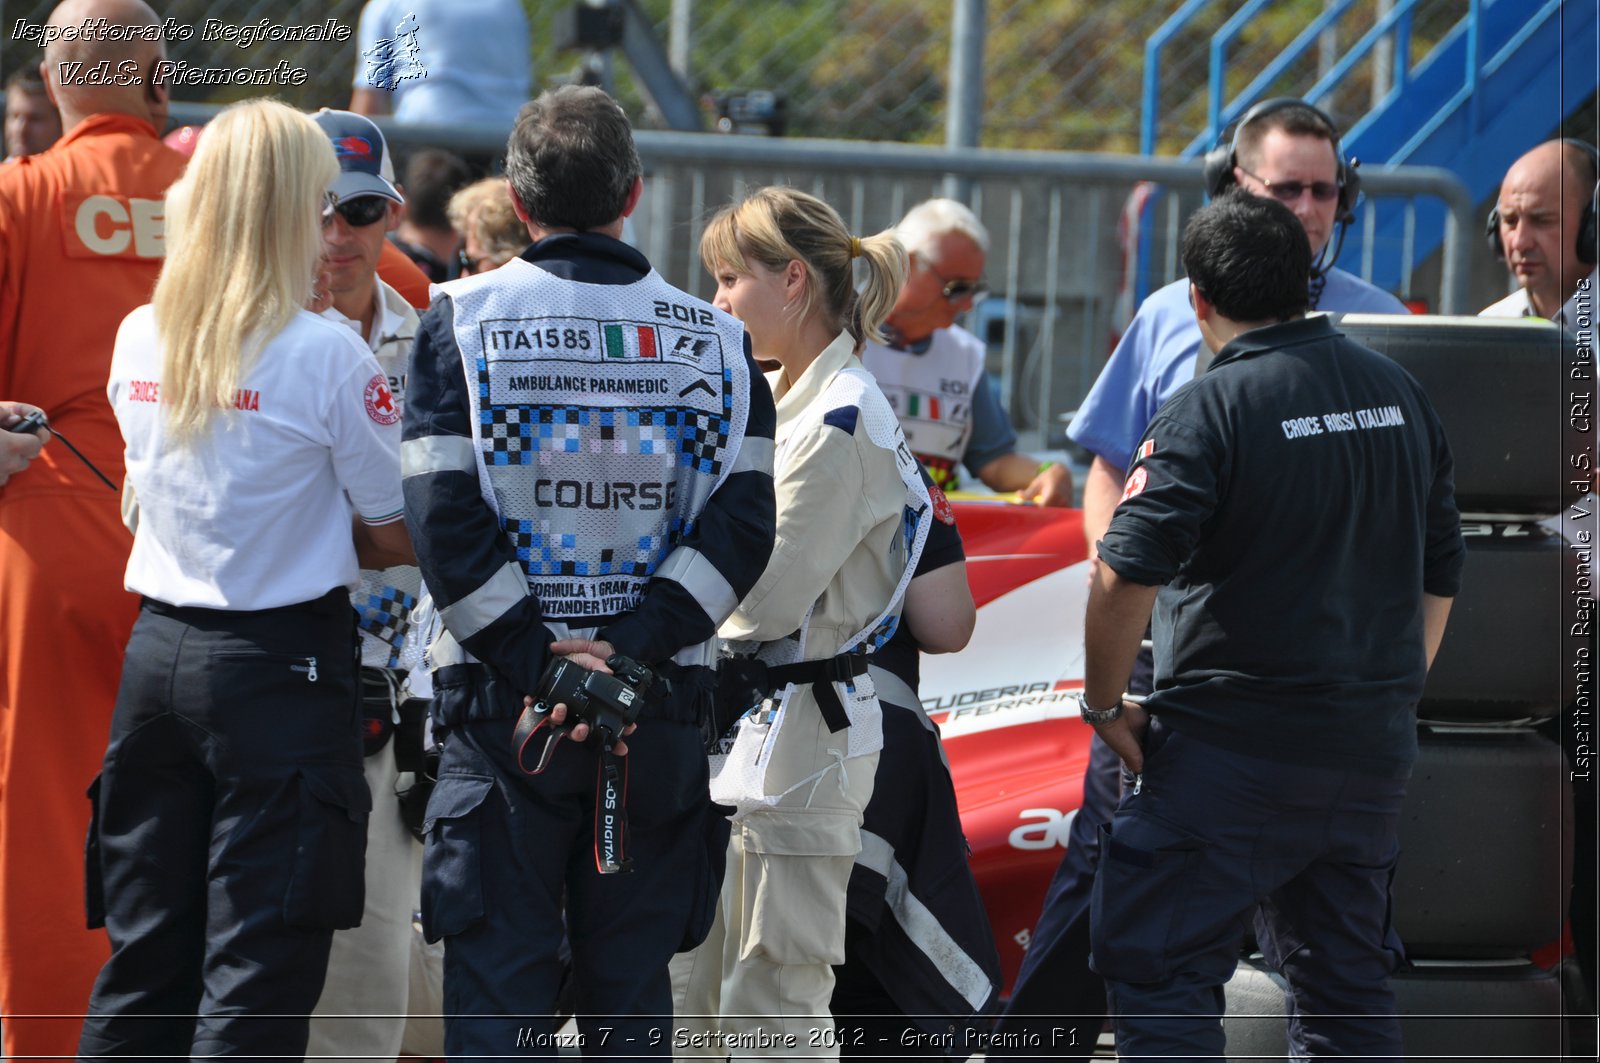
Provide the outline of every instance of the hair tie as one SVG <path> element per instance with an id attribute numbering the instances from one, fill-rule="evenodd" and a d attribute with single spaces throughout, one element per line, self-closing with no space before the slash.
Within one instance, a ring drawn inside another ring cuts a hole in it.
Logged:
<path id="1" fill-rule="evenodd" d="M 852 235 L 849 239 L 850 258 L 853 259 L 860 257 L 862 252 L 861 242 L 860 238 Z"/>

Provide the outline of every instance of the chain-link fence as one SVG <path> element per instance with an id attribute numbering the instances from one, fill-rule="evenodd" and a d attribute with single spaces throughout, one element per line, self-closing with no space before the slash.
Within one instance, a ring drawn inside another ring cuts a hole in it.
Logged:
<path id="1" fill-rule="evenodd" d="M 688 57 L 683 86 L 702 104 L 706 128 L 715 125 L 718 99 L 771 92 L 787 135 L 925 143 L 943 142 L 954 0 L 634 0 L 663 48 Z M 983 146 L 1106 151 L 1137 151 L 1145 42 L 1182 3 L 1177 0 L 986 0 L 982 141 Z M 359 58 L 355 32 L 363 0 L 151 0 L 158 12 L 193 35 L 168 41 L 170 57 L 194 70 L 290 68 L 297 83 L 180 85 L 174 97 L 194 102 L 224 102 L 269 92 L 304 108 L 346 104 Z M 1304 26 L 1331 4 L 1347 9 L 1314 52 L 1284 71 L 1268 94 L 1306 91 L 1337 54 L 1373 25 L 1394 0 L 1275 0 L 1254 17 L 1230 50 L 1227 83 L 1230 94 L 1244 87 Z M 1214 0 L 1161 56 L 1159 153 L 1174 153 L 1204 128 L 1208 38 L 1247 0 Z M 522 0 L 528 12 L 536 88 L 585 75 L 605 77 L 642 127 L 662 124 L 620 52 L 602 62 L 556 46 L 578 0 Z M 14 33 L 18 19 L 42 24 L 53 2 L 0 0 L 0 65 L 6 73 L 39 59 L 38 47 Z M 349 30 L 348 39 L 291 43 L 262 39 L 247 46 L 206 32 L 211 26 L 249 28 L 264 20 L 279 27 L 333 23 Z M 1383 88 L 1390 54 L 1380 47 L 1327 103 L 1345 120 L 1367 111 L 1374 87 Z M 1465 13 L 1466 0 L 1427 0 L 1411 21 L 1409 52 L 1414 63 Z"/>
<path id="2" fill-rule="evenodd" d="M 785 101 L 787 130 L 794 135 L 930 143 L 943 142 L 954 0 L 639 0 L 664 43 L 671 38 L 675 10 L 689 13 L 689 89 L 704 95 L 768 90 Z M 1145 41 L 1182 5 L 1180 0 L 986 0 L 982 146 L 1064 150 L 1137 151 Z M 1242 89 L 1299 31 L 1331 5 L 1342 11 L 1313 54 L 1282 72 L 1267 94 L 1294 94 L 1308 89 L 1340 53 L 1374 26 L 1394 0 L 1273 0 L 1249 21 L 1228 55 L 1227 87 L 1230 95 Z M 1162 57 L 1160 153 L 1176 152 L 1204 127 L 1209 37 L 1248 2 L 1244 0 L 1213 0 Z M 1393 51 L 1379 46 L 1328 103 L 1340 117 L 1352 118 L 1367 111 L 1375 83 L 1382 90 Z M 1466 12 L 1465 0 L 1425 0 L 1410 21 L 1409 59 L 1414 65 Z M 547 70 L 573 65 L 572 58 L 550 54 Z M 616 81 L 624 97 L 634 92 L 624 69 Z"/>

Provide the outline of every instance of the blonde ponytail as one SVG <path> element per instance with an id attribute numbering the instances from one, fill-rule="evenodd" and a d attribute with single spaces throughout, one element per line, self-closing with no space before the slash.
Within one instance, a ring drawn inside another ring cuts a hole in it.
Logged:
<path id="1" fill-rule="evenodd" d="M 849 331 L 859 352 L 866 339 L 878 339 L 878 329 L 894 305 L 907 272 L 907 255 L 891 231 L 864 238 L 853 237 L 834 208 L 813 196 L 787 187 L 775 186 L 757 190 L 740 203 L 723 209 L 707 225 L 700 246 L 702 261 L 710 272 L 723 266 L 746 273 L 752 260 L 775 272 L 797 259 L 806 265 L 806 290 L 794 309 L 797 325 L 813 313 L 826 313 L 826 323 L 833 332 Z M 858 298 L 852 265 L 857 255 L 866 261 L 867 281 Z"/>
<path id="2" fill-rule="evenodd" d="M 893 232 L 887 230 L 870 237 L 860 238 L 861 257 L 866 261 L 867 279 L 856 298 L 854 327 L 850 329 L 859 349 L 864 340 L 882 341 L 880 327 L 893 309 L 904 282 L 907 270 L 907 254 Z"/>

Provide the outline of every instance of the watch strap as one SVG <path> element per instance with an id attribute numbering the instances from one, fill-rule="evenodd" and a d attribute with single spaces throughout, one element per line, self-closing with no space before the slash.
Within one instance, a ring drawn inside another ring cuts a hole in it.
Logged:
<path id="1" fill-rule="evenodd" d="M 1093 725 L 1098 725 L 1113 722 L 1123 714 L 1123 706 L 1120 699 L 1114 706 L 1101 710 L 1091 708 L 1083 691 L 1078 691 L 1076 696 L 1080 709 L 1080 716 L 1084 721 Z"/>

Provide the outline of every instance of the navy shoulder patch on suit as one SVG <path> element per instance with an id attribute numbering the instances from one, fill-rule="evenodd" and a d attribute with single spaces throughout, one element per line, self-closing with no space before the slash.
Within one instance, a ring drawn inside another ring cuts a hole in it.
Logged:
<path id="1" fill-rule="evenodd" d="M 850 435 L 854 434 L 858 420 L 859 410 L 857 406 L 847 406 L 837 408 L 826 413 L 823 420 L 825 424 L 839 429 Z"/>

